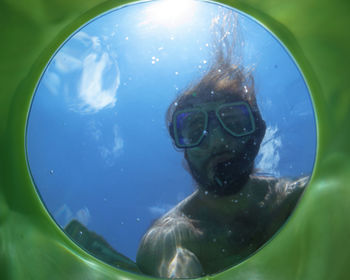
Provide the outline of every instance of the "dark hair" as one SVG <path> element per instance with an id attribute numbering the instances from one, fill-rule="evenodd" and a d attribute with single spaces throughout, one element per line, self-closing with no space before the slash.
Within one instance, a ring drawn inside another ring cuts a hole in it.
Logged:
<path id="1" fill-rule="evenodd" d="M 261 116 L 257 105 L 254 85 L 253 68 L 242 68 L 242 58 L 240 49 L 243 44 L 239 31 L 237 18 L 237 14 L 233 12 L 223 12 L 222 15 L 213 19 L 211 28 L 213 37 L 212 52 L 214 55 L 214 60 L 205 75 L 197 81 L 192 83 L 188 88 L 181 92 L 177 98 L 170 104 L 166 114 L 166 120 L 170 135 L 174 138 L 171 124 L 173 115 L 177 110 L 181 110 L 189 107 L 198 102 L 203 103 L 219 100 L 225 100 L 229 101 L 235 99 L 246 101 L 250 106 L 257 124 L 257 128 L 264 136 L 266 127 L 264 122 Z"/>

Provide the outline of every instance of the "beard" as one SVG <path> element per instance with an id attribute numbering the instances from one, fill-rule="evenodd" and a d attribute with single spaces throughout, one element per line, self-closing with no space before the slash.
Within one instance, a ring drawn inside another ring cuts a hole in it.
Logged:
<path id="1" fill-rule="evenodd" d="M 239 192 L 244 186 L 249 179 L 249 175 L 253 172 L 255 156 L 239 153 L 241 154 L 234 154 L 226 152 L 221 154 L 211 155 L 199 168 L 187 160 L 192 176 L 198 184 L 200 189 L 216 195 L 222 196 L 233 195 Z"/>

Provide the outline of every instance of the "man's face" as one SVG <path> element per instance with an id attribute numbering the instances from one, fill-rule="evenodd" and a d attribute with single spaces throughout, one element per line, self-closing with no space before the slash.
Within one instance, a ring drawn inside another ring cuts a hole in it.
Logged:
<path id="1" fill-rule="evenodd" d="M 250 121 L 255 123 L 254 117 L 247 119 L 248 115 L 237 107 L 231 119 L 225 119 L 223 113 L 228 115 L 230 107 L 226 107 L 226 111 L 208 110 L 208 103 L 205 103 L 201 109 L 201 104 L 196 104 L 195 107 L 207 112 L 207 126 L 204 132 L 204 136 L 198 145 L 185 148 L 185 157 L 189 165 L 192 175 L 202 189 L 217 194 L 233 194 L 239 191 L 246 181 L 253 168 L 255 157 L 261 141 L 256 139 L 256 135 L 252 129 Z M 235 131 L 235 127 L 242 123 L 246 125 L 245 130 L 250 130 L 253 132 L 246 135 L 238 136 L 231 133 L 230 127 Z M 224 102 L 219 103 L 219 108 Z"/>

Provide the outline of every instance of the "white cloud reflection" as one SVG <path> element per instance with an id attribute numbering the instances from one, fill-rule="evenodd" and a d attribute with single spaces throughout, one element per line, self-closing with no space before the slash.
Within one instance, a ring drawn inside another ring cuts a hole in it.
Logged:
<path id="1" fill-rule="evenodd" d="M 54 60 L 56 69 L 60 72 L 64 73 L 68 73 L 73 71 L 78 70 L 82 68 L 82 64 L 81 60 L 73 56 L 68 54 L 63 51 L 59 51 L 61 52 L 58 52 Z"/>
<path id="2" fill-rule="evenodd" d="M 122 137 L 121 137 L 119 133 L 118 126 L 114 124 L 113 131 L 113 142 L 111 146 L 110 147 L 104 146 L 100 146 L 99 148 L 101 156 L 105 160 L 108 165 L 112 166 L 114 163 L 115 158 L 116 158 L 122 154 L 124 146 L 124 141 Z"/>
<path id="3" fill-rule="evenodd" d="M 76 213 L 76 219 L 85 226 L 87 226 L 90 220 L 91 215 L 90 214 L 89 209 L 87 207 L 83 207 L 85 208 L 79 209 Z"/>
<path id="4" fill-rule="evenodd" d="M 59 91 L 59 87 L 61 82 L 60 79 L 59 75 L 58 75 L 54 72 L 48 71 L 44 77 L 43 82 L 50 92 L 54 95 L 58 95 Z"/>
<path id="5" fill-rule="evenodd" d="M 73 213 L 73 212 L 67 204 L 64 204 L 55 210 L 53 215 L 56 221 L 63 227 L 67 226 L 69 222 L 73 220 L 77 220 L 85 226 L 89 224 L 91 217 L 89 210 L 86 206 L 80 209 L 75 213 Z"/>
<path id="6" fill-rule="evenodd" d="M 54 96 L 63 93 L 68 104 L 69 109 L 78 113 L 96 113 L 103 109 L 113 107 L 117 101 L 117 92 L 120 82 L 120 73 L 116 58 L 116 54 L 112 51 L 96 36 L 91 36 L 84 32 L 79 32 L 61 48 L 54 58 L 45 75 L 44 83 L 47 88 Z"/>
<path id="7" fill-rule="evenodd" d="M 72 37 L 82 43 L 85 47 L 91 47 L 95 50 L 98 50 L 101 46 L 101 40 L 96 36 L 91 36 L 86 33 L 86 32 L 81 31 L 77 33 Z"/>
<path id="8" fill-rule="evenodd" d="M 87 123 L 87 128 L 89 132 L 96 141 L 99 141 L 103 135 L 102 130 L 102 123 L 98 121 L 94 120 L 91 120 L 91 121 Z"/>
<path id="9" fill-rule="evenodd" d="M 260 159 L 256 166 L 259 171 L 270 174 L 270 175 L 279 176 L 280 172 L 278 171 L 278 167 L 280 160 L 280 153 L 279 151 L 282 146 L 281 138 L 278 134 L 278 130 L 277 126 L 270 126 L 266 128 L 266 133 L 260 148 L 259 155 Z"/>
<path id="10" fill-rule="evenodd" d="M 95 53 L 91 53 L 84 58 L 83 65 L 83 69 L 78 89 L 79 102 L 78 107 L 79 111 L 86 113 L 95 113 L 107 107 L 113 107 L 117 100 L 116 93 L 120 83 L 119 70 L 117 66 L 113 64 L 108 53 L 104 52 L 100 57 Z M 111 81 L 106 89 L 105 87 L 105 76 L 110 75 L 110 70 L 114 65 L 116 70 L 111 72 L 116 74 L 113 81 L 107 80 Z"/>
<path id="11" fill-rule="evenodd" d="M 161 204 L 163 205 L 158 205 L 152 206 L 148 208 L 149 212 L 155 217 L 158 217 L 163 215 L 171 209 L 173 208 L 173 205 L 167 204 Z"/>
<path id="12" fill-rule="evenodd" d="M 123 152 L 124 146 L 124 140 L 122 137 L 117 124 L 114 124 L 111 131 L 109 128 L 105 128 L 105 125 L 101 122 L 96 120 L 92 120 L 87 123 L 87 131 L 90 136 L 97 142 L 96 146 L 100 155 L 102 159 L 104 159 L 107 165 L 113 166 L 116 158 L 120 156 Z M 112 141 L 109 140 L 112 138 Z"/>

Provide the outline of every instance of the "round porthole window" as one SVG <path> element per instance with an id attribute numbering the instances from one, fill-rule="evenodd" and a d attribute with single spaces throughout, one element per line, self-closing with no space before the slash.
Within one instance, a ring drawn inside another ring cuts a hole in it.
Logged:
<path id="1" fill-rule="evenodd" d="M 165 0 L 130 4 L 107 12 L 90 21 L 69 37 L 53 56 L 42 75 L 35 91 L 27 121 L 26 144 L 28 165 L 37 191 L 52 217 L 68 236 L 87 251 L 104 262 L 121 269 L 163 278 L 191 278 L 218 273 L 247 259 L 273 237 L 290 216 L 311 177 L 316 153 L 316 124 L 312 102 L 308 88 L 296 63 L 288 51 L 274 35 L 253 18 L 232 8 L 208 1 L 176 1 Z"/>

